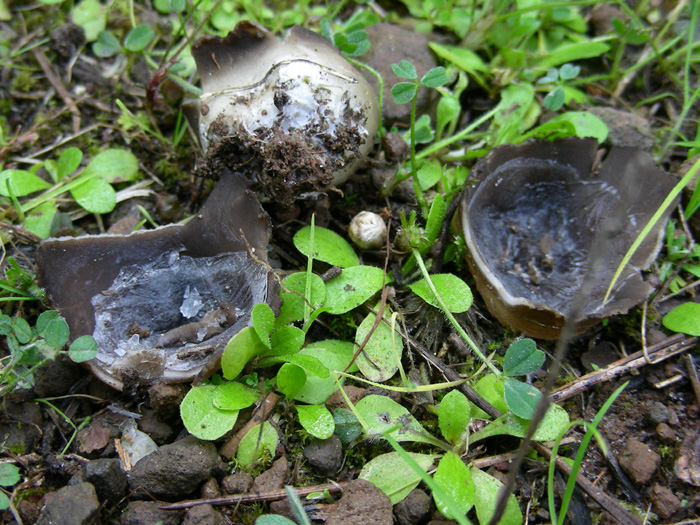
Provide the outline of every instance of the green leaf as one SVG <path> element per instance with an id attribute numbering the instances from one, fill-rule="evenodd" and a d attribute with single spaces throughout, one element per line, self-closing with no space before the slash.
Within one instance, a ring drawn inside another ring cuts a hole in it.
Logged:
<path id="1" fill-rule="evenodd" d="M 461 313 L 467 311 L 471 306 L 473 302 L 473 295 L 468 285 L 460 278 L 452 274 L 433 274 L 431 279 L 437 291 L 441 296 L 448 310 L 453 313 Z M 422 299 L 432 306 L 439 308 L 439 304 L 436 298 L 425 279 L 422 279 L 409 285 L 409 288 Z"/>
<path id="2" fill-rule="evenodd" d="M 300 390 L 292 397 L 296 400 L 311 404 L 320 404 L 325 402 L 331 394 L 338 390 L 338 384 L 335 380 L 333 373 L 343 371 L 348 367 L 354 355 L 354 345 L 349 342 L 334 340 L 326 340 L 310 344 L 299 352 L 300 354 L 316 358 L 331 373 L 325 378 L 313 375 L 306 377 L 306 382 Z M 358 365 L 354 364 L 348 369 L 348 374 L 357 371 Z M 341 377 L 339 381 L 341 385 L 345 382 L 345 378 Z"/>
<path id="3" fill-rule="evenodd" d="M 479 55 L 468 49 L 460 47 L 443 45 L 433 42 L 428 45 L 438 56 L 450 62 L 462 70 L 478 77 L 480 73 L 490 73 L 489 65 L 483 61 Z"/>
<path id="4" fill-rule="evenodd" d="M 96 357 L 98 348 L 97 342 L 92 335 L 85 335 L 79 337 L 73 341 L 69 347 L 68 353 L 71 360 L 77 363 L 80 363 L 88 361 Z"/>
<path id="5" fill-rule="evenodd" d="M 124 46 L 128 51 L 139 52 L 145 49 L 151 42 L 155 36 L 155 32 L 147 25 L 143 24 L 139 24 L 130 31 L 125 40 Z"/>
<path id="6" fill-rule="evenodd" d="M 36 322 L 36 330 L 38 335 L 44 338 L 47 344 L 56 349 L 62 349 L 64 345 L 68 342 L 70 334 L 68 324 L 62 316 L 55 310 L 48 310 L 39 315 Z"/>
<path id="7" fill-rule="evenodd" d="M 445 84 L 449 81 L 449 77 L 446 73 L 445 67 L 440 66 L 431 69 L 423 76 L 420 82 L 423 85 L 430 88 L 436 88 L 441 86 Z"/>
<path id="8" fill-rule="evenodd" d="M 305 333 L 300 329 L 294 326 L 288 325 L 280 328 L 271 335 L 271 350 L 264 353 L 263 355 L 290 355 L 298 353 L 301 349 L 305 340 Z"/>
<path id="9" fill-rule="evenodd" d="M 458 455 L 453 452 L 447 452 L 443 458 L 441 459 L 433 476 L 434 480 L 452 500 L 453 504 L 458 508 L 462 515 L 466 514 L 474 505 L 475 499 L 475 488 L 470 471 Z M 433 496 L 438 510 L 447 518 L 454 519 L 457 517 L 450 512 L 446 503 L 434 493 Z"/>
<path id="10" fill-rule="evenodd" d="M 536 344 L 532 339 L 525 338 L 512 343 L 507 350 L 503 362 L 503 371 L 505 375 L 515 377 L 525 375 L 533 372 L 539 369 L 544 363 L 546 355 L 542 351 L 537 349 Z"/>
<path id="11" fill-rule="evenodd" d="M 438 104 L 436 112 L 436 133 L 439 137 L 447 126 L 452 124 L 456 126 L 460 113 L 461 115 L 462 108 L 459 99 L 453 96 L 442 96 Z"/>
<path id="12" fill-rule="evenodd" d="M 415 418 L 410 414 L 408 410 L 388 397 L 376 395 L 370 395 L 361 399 L 355 406 L 357 412 L 367 425 L 365 431 L 368 438 L 381 438 L 383 433 L 399 424 L 401 427 L 387 434 L 400 442 L 406 441 L 428 443 L 433 443 L 425 430 Z"/>
<path id="13" fill-rule="evenodd" d="M 582 59 L 598 57 L 602 55 L 608 51 L 610 47 L 604 42 L 587 40 L 559 46 L 550 54 L 538 62 L 538 67 L 550 69 L 549 68 L 570 62 L 574 62 Z"/>
<path id="14" fill-rule="evenodd" d="M 335 426 L 334 418 L 328 409 L 322 405 L 296 405 L 299 421 L 302 427 L 311 435 L 319 439 L 327 439 L 333 434 Z"/>
<path id="15" fill-rule="evenodd" d="M 255 525 L 295 525 L 297 523 L 283 516 L 278 515 L 269 514 L 258 517 L 255 522 Z"/>
<path id="16" fill-rule="evenodd" d="M 498 418 L 482 429 L 474 433 L 470 437 L 470 444 L 485 438 L 500 435 L 508 435 L 521 438 L 525 436 L 527 432 L 529 421 L 518 417 L 512 413 L 506 413 Z M 540 424 L 533 437 L 534 441 L 548 441 L 556 439 L 567 427 L 569 423 L 569 417 L 567 412 L 562 408 L 556 404 L 552 404 Z"/>
<path id="17" fill-rule="evenodd" d="M 528 420 L 532 419 L 536 407 L 541 397 L 541 392 L 531 385 L 509 378 L 505 380 L 504 389 L 504 398 L 507 406 L 517 416 Z"/>
<path id="18" fill-rule="evenodd" d="M 104 8 L 98 0 L 81 0 L 71 11 L 71 15 L 73 23 L 83 28 L 87 42 L 91 42 L 95 41 L 99 33 L 105 29 L 106 25 L 106 16 Z"/>
<path id="19" fill-rule="evenodd" d="M 435 160 L 427 160 L 417 171 L 417 175 L 421 190 L 425 191 L 435 185 L 442 179 L 443 167 L 439 161 Z M 444 96 L 442 100 L 445 100 Z"/>
<path id="20" fill-rule="evenodd" d="M 686 302 L 676 307 L 666 314 L 662 321 L 663 325 L 668 329 L 675 332 L 684 333 L 693 336 L 700 336 L 700 303 Z"/>
<path id="21" fill-rule="evenodd" d="M 580 66 L 567 63 L 567 64 L 562 65 L 559 71 L 560 78 L 565 81 L 567 80 L 571 80 L 577 77 L 580 72 Z"/>
<path id="22" fill-rule="evenodd" d="M 64 179 L 79 168 L 83 157 L 82 151 L 78 148 L 74 147 L 69 147 L 63 151 L 59 157 L 57 164 L 58 172 L 58 182 Z"/>
<path id="23" fill-rule="evenodd" d="M 383 322 L 379 322 L 356 361 L 358 367 L 365 377 L 371 381 L 382 382 L 391 378 L 397 372 L 403 349 L 403 342 L 400 334 L 393 332 L 391 328 Z M 355 344 L 361 345 L 372 329 L 376 315 L 370 312 L 356 330 Z M 389 321 L 390 315 L 387 306 L 384 316 Z"/>
<path id="24" fill-rule="evenodd" d="M 415 121 L 415 138 L 416 144 L 423 144 L 431 142 L 434 138 L 434 132 L 431 127 L 431 122 L 430 117 L 426 112 L 422 116 Z M 403 137 L 406 142 L 410 144 L 410 134 L 408 131 Z"/>
<path id="25" fill-rule="evenodd" d="M 315 225 L 314 230 L 314 249 L 313 258 L 342 268 L 346 268 L 359 265 L 359 259 L 352 247 L 347 241 L 333 231 Z M 296 248 L 307 257 L 311 256 L 310 242 L 311 226 L 305 226 L 294 235 L 293 241 Z"/>
<path id="26" fill-rule="evenodd" d="M 547 73 L 538 79 L 537 83 L 543 85 L 551 84 L 556 82 L 559 77 L 559 73 L 558 69 L 553 67 L 549 69 Z"/>
<path id="27" fill-rule="evenodd" d="M 222 410 L 241 410 L 247 408 L 255 403 L 260 397 L 260 393 L 238 382 L 225 382 L 216 386 L 212 400 L 214 406 Z"/>
<path id="28" fill-rule="evenodd" d="M 504 399 L 504 380 L 492 374 L 487 374 L 478 381 L 474 388 L 479 394 L 498 410 L 503 413 L 507 412 L 508 408 Z M 472 413 L 472 417 L 489 419 L 490 417 L 480 409 L 475 407 L 475 409 Z"/>
<path id="29" fill-rule="evenodd" d="M 343 408 L 338 408 L 333 413 L 335 425 L 335 430 L 334 432 L 344 444 L 348 445 L 358 438 L 362 433 L 362 427 L 355 416 L 350 410 Z"/>
<path id="30" fill-rule="evenodd" d="M 413 99 L 417 92 L 417 86 L 413 83 L 405 82 L 401 82 L 393 86 L 391 90 L 391 94 L 395 103 L 400 104 L 404 104 L 409 102 Z"/>
<path id="31" fill-rule="evenodd" d="M 306 288 L 307 272 L 299 272 L 289 276 L 283 281 L 280 293 L 280 297 L 283 302 L 276 324 L 279 327 L 295 321 L 299 321 L 304 319 L 305 292 Z M 319 276 L 315 274 L 310 274 L 310 296 L 309 301 L 313 310 L 318 309 L 324 302 L 326 298 L 326 285 Z"/>
<path id="32" fill-rule="evenodd" d="M 381 290 L 383 281 L 383 271 L 379 268 L 367 266 L 355 266 L 344 269 L 340 275 L 331 279 L 325 283 L 326 297 L 324 304 L 330 314 L 339 315 L 347 312 L 361 305 Z"/>
<path id="33" fill-rule="evenodd" d="M 392 506 L 401 501 L 417 486 L 421 479 L 395 451 L 377 456 L 364 465 L 358 477 L 371 482 L 381 490 L 390 498 Z M 426 472 L 431 466 L 436 456 L 409 452 L 409 456 Z"/>
<path id="34" fill-rule="evenodd" d="M 290 355 L 286 355 L 266 357 L 260 359 L 259 366 L 262 367 L 272 366 L 281 363 L 291 363 L 300 366 L 307 374 L 307 380 L 310 375 L 326 378 L 330 376 L 328 369 L 322 365 L 320 361 L 314 357 L 300 354 L 294 354 Z"/>
<path id="35" fill-rule="evenodd" d="M 500 489 L 503 485 L 503 483 L 489 475 L 476 468 L 471 468 L 472 479 L 475 487 L 475 504 L 476 512 L 479 522 L 483 524 L 489 523 L 494 513 Z M 523 517 L 515 497 L 509 493 L 505 511 L 499 522 L 499 525 L 522 525 L 523 521 Z"/>
<path id="36" fill-rule="evenodd" d="M 256 333 L 262 342 L 266 347 L 271 348 L 270 335 L 275 327 L 275 316 L 270 306 L 266 303 L 259 303 L 254 306 L 251 312 L 251 320 Z"/>
<path id="37" fill-rule="evenodd" d="M 28 195 L 37 191 L 51 187 L 49 183 L 34 174 L 24 170 L 8 169 L 0 172 L 0 195 L 7 197 L 13 196 L 20 197 Z"/>
<path id="38" fill-rule="evenodd" d="M 401 78 L 405 78 L 411 80 L 417 80 L 417 74 L 415 66 L 410 62 L 406 60 L 402 60 L 397 64 L 392 64 L 392 69 L 395 74 Z"/>
<path id="39" fill-rule="evenodd" d="M 564 104 L 565 100 L 565 92 L 561 86 L 557 86 L 546 95 L 543 102 L 546 109 L 552 111 L 556 111 L 560 109 Z"/>
<path id="40" fill-rule="evenodd" d="M 95 156 L 85 169 L 82 176 L 95 177 L 114 184 L 124 182 L 129 182 L 135 180 L 138 170 L 138 159 L 130 151 L 118 149 L 108 149 Z"/>
<path id="41" fill-rule="evenodd" d="M 281 392 L 288 398 L 294 398 L 305 384 L 307 379 L 306 374 L 302 368 L 295 364 L 285 363 L 280 368 L 276 376 L 277 389 Z"/>
<path id="42" fill-rule="evenodd" d="M 32 332 L 31 328 L 29 324 L 25 319 L 20 317 L 15 317 L 17 318 L 13 318 L 13 331 L 15 336 L 20 344 L 26 344 L 31 340 L 32 336 Z"/>
<path id="43" fill-rule="evenodd" d="M 563 113 L 549 120 L 547 123 L 567 121 L 572 123 L 576 131 L 576 136 L 581 137 L 589 137 L 596 138 L 599 143 L 603 143 L 608 135 L 608 127 L 600 118 L 590 113 L 581 111 L 572 111 Z"/>
<path id="44" fill-rule="evenodd" d="M 20 476 L 18 467 L 12 464 L 4 463 L 0 465 L 0 485 L 6 487 L 10 487 L 14 485 L 19 482 L 21 478 Z"/>
<path id="45" fill-rule="evenodd" d="M 180 411 L 181 418 L 188 431 L 197 438 L 205 440 L 215 440 L 222 436 L 232 429 L 238 417 L 239 410 L 222 410 L 213 405 L 213 399 L 217 387 L 213 385 L 201 385 L 192 388 L 181 402 Z"/>
<path id="46" fill-rule="evenodd" d="M 71 189 L 71 194 L 78 204 L 90 213 L 102 214 L 112 212 L 116 204 L 116 192 L 108 182 L 98 178 L 91 178 Z"/>
<path id="47" fill-rule="evenodd" d="M 248 362 L 256 356 L 265 352 L 266 348 L 260 340 L 253 327 L 245 327 L 235 335 L 227 344 L 222 355 L 221 364 L 222 372 L 225 378 L 231 380 L 235 379 L 240 373 Z"/>
<path id="48" fill-rule="evenodd" d="M 32 210 L 30 214 L 26 216 L 23 225 L 25 229 L 33 233 L 43 239 L 45 239 L 51 236 L 53 223 L 58 211 L 54 202 L 49 201 L 41 204 Z"/>
<path id="49" fill-rule="evenodd" d="M 438 408 L 438 425 L 443 436 L 447 441 L 453 445 L 461 443 L 466 435 L 471 418 L 471 406 L 466 396 L 459 391 L 455 389 L 444 396 Z"/>
<path id="50" fill-rule="evenodd" d="M 10 501 L 6 494 L 5 493 L 0 491 L 0 510 L 5 510 L 9 508 L 10 506 Z"/>
<path id="51" fill-rule="evenodd" d="M 278 442 L 278 434 L 274 427 L 268 422 L 264 422 L 262 428 L 262 433 L 259 424 L 252 428 L 241 440 L 237 453 L 237 459 L 242 468 L 248 471 L 251 470 L 257 460 L 261 457 L 265 449 L 271 457 L 274 457 Z"/>
<path id="52" fill-rule="evenodd" d="M 93 44 L 93 53 L 98 57 L 107 58 L 115 55 L 120 51 L 121 47 L 119 42 L 115 36 L 109 31 L 103 30 L 97 35 L 97 39 Z"/>

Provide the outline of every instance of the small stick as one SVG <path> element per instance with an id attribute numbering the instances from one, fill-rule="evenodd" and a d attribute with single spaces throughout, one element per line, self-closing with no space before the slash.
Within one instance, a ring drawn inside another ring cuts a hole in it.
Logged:
<path id="1" fill-rule="evenodd" d="M 697 403 L 700 404 L 700 382 L 698 376 L 697 369 L 693 361 L 693 359 L 688 353 L 684 357 L 684 361 L 686 366 L 691 384 L 692 385 L 696 400 Z"/>
<path id="2" fill-rule="evenodd" d="M 237 494 L 216 498 L 192 500 L 158 507 L 163 510 L 178 510 L 185 509 L 200 505 L 207 504 L 220 506 L 254 502 L 273 501 L 281 500 L 287 497 L 287 492 L 283 489 L 265 492 Z M 331 493 L 339 493 L 348 485 L 348 481 L 343 483 L 318 485 L 310 487 L 298 488 L 293 489 L 299 497 L 304 497 L 315 492 L 322 492 L 327 491 Z"/>
<path id="3" fill-rule="evenodd" d="M 589 373 L 552 392 L 551 396 L 553 402 L 558 402 L 582 392 L 596 385 L 612 379 L 634 369 L 644 366 L 647 362 L 643 351 L 638 351 L 623 358 L 601 369 Z M 687 350 L 700 342 L 700 338 L 688 338 L 682 334 L 678 334 L 647 348 L 647 354 L 654 357 L 655 364 Z"/>
<path id="4" fill-rule="evenodd" d="M 229 461 L 236 452 L 241 440 L 252 428 L 266 420 L 272 412 L 272 410 L 281 397 L 271 390 L 256 409 L 248 422 L 226 443 L 220 449 L 218 453 Z"/>
<path id="5" fill-rule="evenodd" d="M 55 73 L 51 65 L 43 51 L 35 49 L 32 52 L 43 71 L 46 77 L 64 102 L 73 116 L 72 118 L 73 124 L 73 131 L 76 136 L 80 130 L 81 116 L 80 112 L 60 78 Z"/>

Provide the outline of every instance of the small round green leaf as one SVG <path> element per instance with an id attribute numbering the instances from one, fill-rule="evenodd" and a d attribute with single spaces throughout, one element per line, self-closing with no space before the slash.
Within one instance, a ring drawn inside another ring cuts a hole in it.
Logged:
<path id="1" fill-rule="evenodd" d="M 221 364 L 222 372 L 225 378 L 229 380 L 233 380 L 239 375 L 247 363 L 256 356 L 265 352 L 266 348 L 260 340 L 253 327 L 245 327 L 235 335 L 227 344 L 222 355 Z"/>
<path id="2" fill-rule="evenodd" d="M 445 84 L 449 81 L 449 77 L 446 73 L 445 67 L 440 66 L 434 68 L 430 70 L 423 76 L 421 80 L 421 84 L 427 87 L 432 88 L 436 88 L 441 86 Z"/>
<path id="3" fill-rule="evenodd" d="M 55 203 L 50 201 L 49 202 L 45 202 L 34 208 L 30 214 L 25 217 L 24 228 L 43 239 L 47 238 L 51 236 L 53 223 L 58 211 Z"/>
<path id="4" fill-rule="evenodd" d="M 116 204 L 116 192 L 109 183 L 101 179 L 93 178 L 85 181 L 71 190 L 71 194 L 78 204 L 90 213 L 102 214 L 112 212 Z"/>
<path id="5" fill-rule="evenodd" d="M 349 342 L 333 340 L 326 340 L 310 344 L 299 353 L 316 359 L 331 372 L 326 378 L 314 375 L 306 376 L 306 384 L 293 396 L 295 400 L 310 404 L 323 404 L 330 395 L 338 389 L 338 385 L 332 372 L 346 370 L 354 355 L 354 345 Z M 353 364 L 348 370 L 349 374 L 357 370 L 357 365 Z M 340 376 L 339 381 L 342 386 L 344 378 Z"/>
<path id="6" fill-rule="evenodd" d="M 504 399 L 504 381 L 493 374 L 487 374 L 478 381 L 474 388 L 481 396 L 502 413 L 508 412 L 508 408 Z M 490 416 L 475 406 L 472 412 L 472 417 L 486 419 L 490 419 Z"/>
<path id="7" fill-rule="evenodd" d="M 453 313 L 461 313 L 467 311 L 471 306 L 473 302 L 473 296 L 470 288 L 463 280 L 452 274 L 433 274 L 431 279 L 436 289 L 449 311 Z M 439 304 L 436 298 L 425 279 L 422 279 L 408 286 L 412 291 L 422 299 L 433 306 L 440 308 Z"/>
<path id="8" fill-rule="evenodd" d="M 79 337 L 73 341 L 69 347 L 68 353 L 70 358 L 76 363 L 80 363 L 88 361 L 94 358 L 97 354 L 98 346 L 96 341 L 92 335 L 85 335 Z"/>
<path id="9" fill-rule="evenodd" d="M 417 72 L 415 66 L 410 62 L 406 60 L 402 60 L 397 64 L 392 64 L 392 69 L 397 76 L 411 80 L 417 80 Z"/>
<path id="10" fill-rule="evenodd" d="M 296 405 L 300 424 L 309 434 L 319 439 L 327 439 L 332 435 L 335 428 L 334 418 L 328 409 L 322 405 Z"/>
<path id="11" fill-rule="evenodd" d="M 378 456 L 366 463 L 358 477 L 371 482 L 385 493 L 390 498 L 392 506 L 403 500 L 418 484 L 421 480 L 420 475 L 412 470 L 403 458 L 399 456 L 396 451 Z M 409 452 L 408 455 L 426 472 L 431 466 L 436 456 Z"/>
<path id="12" fill-rule="evenodd" d="M 271 335 L 271 350 L 264 353 L 264 355 L 290 355 L 298 353 L 301 349 L 305 340 L 305 333 L 300 329 L 294 326 L 288 325 L 280 328 Z"/>
<path id="13" fill-rule="evenodd" d="M 537 349 L 536 344 L 532 339 L 525 338 L 512 343 L 506 352 L 503 362 L 503 371 L 505 375 L 512 377 L 522 376 L 533 372 L 539 369 L 544 363 L 546 355 L 542 351 Z"/>
<path id="14" fill-rule="evenodd" d="M 275 326 L 275 316 L 270 306 L 266 303 L 258 303 L 253 308 L 251 312 L 251 318 L 254 329 L 263 344 L 269 348 L 271 347 L 270 336 Z"/>
<path id="15" fill-rule="evenodd" d="M 106 25 L 106 18 L 105 9 L 99 0 L 82 0 L 71 9 L 71 15 L 73 23 L 83 28 L 86 41 L 91 42 L 95 41 L 99 33 L 105 29 Z"/>
<path id="16" fill-rule="evenodd" d="M 458 455 L 453 452 L 447 452 L 441 460 L 433 476 L 434 480 L 452 501 L 462 515 L 466 514 L 472 507 L 475 501 L 475 488 L 470 471 Z M 434 493 L 433 495 L 437 508 L 445 517 L 453 519 L 456 518 L 449 510 L 447 503 Z"/>
<path id="17" fill-rule="evenodd" d="M 576 136 L 581 137 L 589 137 L 596 138 L 600 144 L 606 140 L 609 132 L 608 127 L 600 118 L 593 114 L 583 111 L 571 111 L 560 114 L 549 120 L 548 123 L 567 121 L 573 125 L 576 131 Z"/>
<path id="18" fill-rule="evenodd" d="M 0 172 L 0 195 L 7 197 L 13 196 L 16 197 L 22 197 L 43 189 L 50 188 L 50 184 L 33 173 L 24 170 L 8 169 Z"/>
<path id="19" fill-rule="evenodd" d="M 580 66 L 568 63 L 561 66 L 559 70 L 559 75 L 561 79 L 565 81 L 573 79 L 577 77 L 580 72 Z"/>
<path id="20" fill-rule="evenodd" d="M 238 382 L 225 382 L 216 386 L 212 400 L 214 406 L 222 410 L 240 410 L 248 407 L 254 404 L 260 397 L 260 393 Z"/>
<path id="21" fill-rule="evenodd" d="M 700 303 L 688 302 L 676 307 L 664 316 L 662 323 L 668 329 L 675 332 L 684 333 L 693 336 L 700 336 Z"/>
<path id="22" fill-rule="evenodd" d="M 358 438 L 362 433 L 362 426 L 358 421 L 354 414 L 350 410 L 343 408 L 339 408 L 334 411 L 333 414 L 335 425 L 335 430 L 334 432 L 345 445 L 349 444 Z"/>
<path id="23" fill-rule="evenodd" d="M 444 438 L 451 444 L 456 445 L 462 441 L 471 419 L 471 406 L 466 396 L 456 389 L 445 395 L 440 404 L 438 410 L 438 421 L 439 427 Z"/>
<path id="24" fill-rule="evenodd" d="M 222 436 L 232 429 L 238 417 L 239 410 L 222 410 L 214 406 L 213 399 L 217 387 L 213 385 L 201 385 L 192 388 L 185 397 L 180 406 L 181 419 L 189 432 L 197 438 L 205 440 L 215 440 Z"/>
<path id="25" fill-rule="evenodd" d="M 261 457 L 264 450 L 267 451 L 270 457 L 274 457 L 278 442 L 278 434 L 274 427 L 268 422 L 264 422 L 261 432 L 259 424 L 254 427 L 241 439 L 237 453 L 237 459 L 242 468 L 249 471 L 253 467 L 255 462 Z"/>
<path id="26" fill-rule="evenodd" d="M 363 344 L 367 336 L 371 333 L 370 337 L 356 361 L 358 367 L 365 377 L 371 381 L 382 382 L 391 378 L 397 371 L 403 351 L 403 342 L 399 333 L 395 333 L 386 323 L 380 322 L 372 332 L 376 315 L 369 313 L 357 329 L 356 333 L 355 342 L 358 346 Z M 385 319 L 390 320 L 390 314 L 387 307 L 385 311 Z"/>
<path id="27" fill-rule="evenodd" d="M 306 374 L 302 368 L 295 364 L 285 363 L 280 368 L 276 377 L 277 389 L 281 392 L 288 398 L 294 398 L 306 383 L 307 379 Z"/>
<path id="28" fill-rule="evenodd" d="M 83 176 L 96 177 L 110 183 L 130 182 L 134 180 L 138 172 L 138 160 L 134 154 L 127 150 L 115 149 L 108 149 L 95 156 L 83 172 Z"/>
<path id="29" fill-rule="evenodd" d="M 494 513 L 498 498 L 500 488 L 503 486 L 502 482 L 476 468 L 472 468 L 471 472 L 475 490 L 475 505 L 477 517 L 480 523 L 490 523 L 492 517 Z M 516 498 L 509 493 L 505 511 L 498 523 L 502 525 L 521 525 L 524 521 Z"/>
<path id="30" fill-rule="evenodd" d="M 400 442 L 407 441 L 428 443 L 432 441 L 425 430 L 406 408 L 386 396 L 370 395 L 360 400 L 355 406 L 358 413 L 367 425 L 366 432 L 368 437 L 381 438 L 385 432 L 398 425 L 401 427 L 387 434 Z"/>
<path id="31" fill-rule="evenodd" d="M 125 40 L 124 46 L 128 51 L 139 52 L 145 49 L 151 42 L 155 36 L 154 31 L 147 25 L 143 24 L 139 24 L 130 31 Z"/>
<path id="32" fill-rule="evenodd" d="M 532 419 L 537 404 L 542 395 L 541 392 L 531 385 L 509 378 L 505 380 L 504 389 L 504 398 L 507 406 L 517 416 L 527 420 Z"/>
<path id="33" fill-rule="evenodd" d="M 20 476 L 18 467 L 12 464 L 4 463 L 0 465 L 0 485 L 2 486 L 9 487 L 14 485 L 20 481 Z"/>
<path id="34" fill-rule="evenodd" d="M 255 522 L 255 525 L 296 525 L 296 522 L 289 519 L 280 515 L 275 515 L 269 514 L 258 517 Z"/>
<path id="35" fill-rule="evenodd" d="M 69 341 L 70 331 L 68 325 L 64 318 L 55 310 L 44 311 L 37 319 L 36 326 L 37 334 L 45 339 L 46 343 L 50 346 L 57 349 L 61 349 Z"/>
<path id="36" fill-rule="evenodd" d="M 104 30 L 98 33 L 96 41 L 92 44 L 93 52 L 97 57 L 110 57 L 116 55 L 120 49 L 120 44 L 116 37 L 109 31 Z"/>
<path id="37" fill-rule="evenodd" d="M 21 344 L 26 344 L 31 340 L 32 336 L 32 330 L 29 324 L 25 319 L 20 317 L 15 317 L 12 322 L 13 326 L 13 332 L 17 340 Z"/>
<path id="38" fill-rule="evenodd" d="M 340 275 L 329 280 L 326 284 L 326 299 L 324 305 L 332 315 L 339 315 L 345 313 L 361 305 L 381 290 L 383 281 L 383 272 L 381 268 L 366 266 L 354 266 L 343 270 Z"/>
<path id="39" fill-rule="evenodd" d="M 59 157 L 57 164 L 58 170 L 58 181 L 62 180 L 80 167 L 83 155 L 81 149 L 74 147 L 69 147 L 63 151 Z"/>
<path id="40" fill-rule="evenodd" d="M 307 272 L 299 272 L 289 276 L 283 281 L 280 296 L 283 302 L 275 325 L 279 327 L 295 321 L 304 320 L 305 295 L 307 276 Z M 310 274 L 310 296 L 309 301 L 312 311 L 318 308 L 324 303 L 326 295 L 326 288 L 322 279 L 317 274 Z"/>
<path id="41" fill-rule="evenodd" d="M 298 231 L 294 236 L 293 241 L 296 248 L 303 254 L 308 257 L 313 256 L 313 258 L 342 268 L 346 268 L 359 265 L 359 259 L 352 247 L 344 238 L 332 231 L 318 226 L 314 226 L 314 232 L 313 255 L 311 248 L 311 226 L 306 226 Z"/>
<path id="42" fill-rule="evenodd" d="M 406 82 L 402 82 L 392 86 L 391 93 L 395 103 L 400 104 L 404 104 L 409 102 L 413 99 L 417 92 L 417 86 L 413 83 Z"/>

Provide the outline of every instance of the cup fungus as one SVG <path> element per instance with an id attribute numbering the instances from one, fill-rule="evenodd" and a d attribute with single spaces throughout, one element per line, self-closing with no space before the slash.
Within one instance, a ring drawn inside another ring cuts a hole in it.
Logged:
<path id="1" fill-rule="evenodd" d="M 330 185 L 343 183 L 358 166 L 358 160 L 372 148 L 379 121 L 376 97 L 370 85 L 327 39 L 302 27 L 293 26 L 282 40 L 253 22 L 241 22 L 226 38 L 203 38 L 191 48 L 202 80 L 203 93 L 199 99 L 187 103 L 185 108 L 190 122 L 197 132 L 205 156 L 204 175 L 216 174 L 221 166 L 244 173 L 253 181 L 255 189 L 278 204 L 288 205 L 303 192 L 323 191 Z"/>
<path id="2" fill-rule="evenodd" d="M 579 333 L 591 327 L 605 317 L 624 312 L 643 301 L 652 290 L 639 273 L 653 261 L 660 247 L 667 211 L 625 267 L 607 301 L 603 304 L 606 291 L 622 258 L 674 185 L 672 177 L 654 165 L 649 153 L 630 148 L 612 148 L 600 162 L 596 141 L 588 139 L 566 139 L 553 142 L 539 141 L 518 146 L 506 145 L 495 148 L 473 168 L 471 176 L 480 183 L 464 193 L 461 216 L 467 251 L 467 260 L 479 291 L 491 313 L 502 323 L 531 337 L 553 340 L 559 336 L 570 308 L 580 292 L 584 294 L 574 328 Z"/>
<path id="3" fill-rule="evenodd" d="M 270 228 L 268 219 L 244 177 L 225 172 L 199 214 L 185 225 L 173 225 L 125 236 L 104 235 L 48 240 L 39 247 L 36 256 L 39 280 L 53 304 L 69 323 L 72 337 L 92 334 L 98 342 L 98 355 L 87 364 L 101 380 L 120 390 L 126 385 L 151 383 L 156 381 L 177 382 L 192 380 L 201 372 L 216 371 L 221 352 L 233 335 L 249 323 L 251 308 L 274 297 L 274 284 L 264 263 Z"/>

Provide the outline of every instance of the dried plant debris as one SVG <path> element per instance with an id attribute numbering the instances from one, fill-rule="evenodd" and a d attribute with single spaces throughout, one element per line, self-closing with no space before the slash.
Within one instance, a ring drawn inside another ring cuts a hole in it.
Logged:
<path id="1" fill-rule="evenodd" d="M 496 148 L 476 165 L 471 174 L 480 183 L 465 194 L 462 207 L 462 223 L 468 250 L 467 259 L 479 291 L 491 312 L 503 323 L 532 337 L 554 339 L 558 337 L 570 308 L 579 294 L 585 294 L 575 327 L 578 333 L 609 316 L 625 312 L 645 299 L 652 290 L 639 273 L 654 260 L 660 246 L 667 212 L 640 247 L 621 275 L 607 302 L 603 305 L 605 293 L 622 258 L 674 185 L 673 177 L 655 166 L 649 154 L 633 148 L 612 148 L 602 159 L 595 140 L 573 138 L 552 142 L 538 141 L 519 146 L 506 145 Z"/>
<path id="2" fill-rule="evenodd" d="M 265 263 L 270 228 L 268 219 L 242 176 L 226 173 L 221 178 L 200 213 L 184 226 L 174 225 L 124 236 L 105 235 L 47 240 L 37 250 L 38 276 L 52 303 L 68 321 L 73 336 L 92 334 L 98 342 L 98 356 L 88 364 L 98 377 L 117 389 L 135 383 L 147 384 L 159 380 L 174 382 L 191 380 L 203 370 L 216 369 L 220 352 L 234 334 L 249 323 L 251 307 L 274 296 L 274 286 Z"/>
<path id="3" fill-rule="evenodd" d="M 358 166 L 358 161 L 371 150 L 379 121 L 376 97 L 370 85 L 327 39 L 302 27 L 292 27 L 282 41 L 257 24 L 242 21 L 226 38 L 203 38 L 192 49 L 202 83 L 203 94 L 198 100 L 187 103 L 185 108 L 189 119 L 198 134 L 205 158 L 199 172 L 216 177 L 221 167 L 244 173 L 253 181 L 255 189 L 280 205 L 290 205 L 296 197 L 306 192 L 323 191 L 330 185 L 343 183 Z"/>

